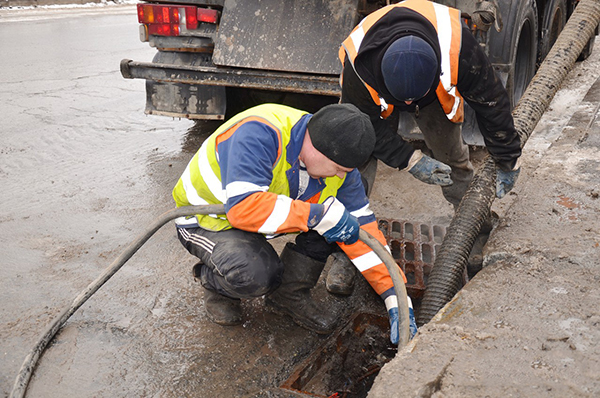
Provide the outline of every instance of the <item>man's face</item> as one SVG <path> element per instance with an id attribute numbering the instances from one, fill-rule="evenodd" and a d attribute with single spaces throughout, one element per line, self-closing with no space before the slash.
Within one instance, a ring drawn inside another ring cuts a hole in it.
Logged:
<path id="1" fill-rule="evenodd" d="M 425 97 L 430 91 L 431 90 L 427 90 L 427 91 L 424 95 L 417 99 L 405 100 L 404 99 L 404 103 L 407 105 L 410 105 L 415 101 L 419 99 L 421 99 Z"/>
<path id="2" fill-rule="evenodd" d="M 342 178 L 344 178 L 345 174 L 353 170 L 354 169 L 344 167 L 337 164 L 315 149 L 307 156 L 303 160 L 309 175 L 313 178 L 325 178 L 335 176 Z"/>

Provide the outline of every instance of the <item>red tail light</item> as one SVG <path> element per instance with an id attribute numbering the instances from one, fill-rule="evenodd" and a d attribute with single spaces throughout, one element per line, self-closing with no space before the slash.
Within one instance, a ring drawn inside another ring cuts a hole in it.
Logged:
<path id="1" fill-rule="evenodd" d="M 175 25 L 158 23 L 156 24 L 148 24 L 148 34 L 152 35 L 165 36 L 179 36 L 180 31 L 178 25 Z"/>
<path id="2" fill-rule="evenodd" d="M 148 33 L 152 35 L 169 36 L 177 36 L 183 31 L 197 29 L 199 22 L 211 23 L 216 24 L 218 20 L 218 10 L 206 9 L 193 6 L 162 5 L 146 4 L 141 3 L 137 4 L 138 22 L 146 25 L 148 29 Z"/>
<path id="3" fill-rule="evenodd" d="M 190 6 L 186 6 L 185 8 L 186 26 L 187 29 L 196 29 L 198 26 L 197 10 L 196 12 L 197 7 Z"/>
<path id="4" fill-rule="evenodd" d="M 197 11 L 197 17 L 198 21 L 216 24 L 217 23 L 218 15 L 218 11 L 216 10 L 210 9 L 206 9 L 198 8 Z"/>

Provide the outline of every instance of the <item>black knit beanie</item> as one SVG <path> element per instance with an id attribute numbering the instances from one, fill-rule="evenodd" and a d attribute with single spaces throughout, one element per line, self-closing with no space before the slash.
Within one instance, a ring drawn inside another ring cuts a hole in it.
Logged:
<path id="1" fill-rule="evenodd" d="M 315 113 L 308 122 L 307 127 L 313 146 L 320 152 L 338 165 L 349 168 L 356 168 L 363 165 L 367 161 L 374 150 L 375 142 L 375 133 L 369 117 L 352 104 L 332 104 L 324 107 Z"/>

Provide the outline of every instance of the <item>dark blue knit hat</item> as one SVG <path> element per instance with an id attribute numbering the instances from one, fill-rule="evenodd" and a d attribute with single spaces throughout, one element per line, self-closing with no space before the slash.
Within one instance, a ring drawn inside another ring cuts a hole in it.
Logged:
<path id="1" fill-rule="evenodd" d="M 381 70 L 386 87 L 392 96 L 399 101 L 411 101 L 424 97 L 432 86 L 435 80 L 439 78 L 438 73 L 439 64 L 435 53 L 432 47 L 425 41 L 415 36 L 404 36 L 391 44 L 386 51 L 382 59 Z"/>

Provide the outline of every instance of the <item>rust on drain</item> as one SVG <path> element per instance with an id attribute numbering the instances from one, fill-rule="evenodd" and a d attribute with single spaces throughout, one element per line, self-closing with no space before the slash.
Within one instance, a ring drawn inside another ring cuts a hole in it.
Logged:
<path id="1" fill-rule="evenodd" d="M 422 298 L 426 286 L 427 280 L 447 229 L 443 226 L 409 221 L 379 218 L 378 223 L 379 228 L 385 237 L 394 259 L 406 275 L 407 281 L 406 288 L 409 295 L 413 298 Z"/>

